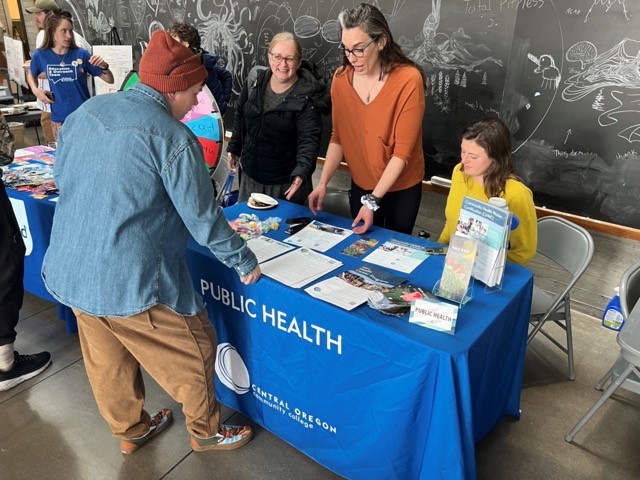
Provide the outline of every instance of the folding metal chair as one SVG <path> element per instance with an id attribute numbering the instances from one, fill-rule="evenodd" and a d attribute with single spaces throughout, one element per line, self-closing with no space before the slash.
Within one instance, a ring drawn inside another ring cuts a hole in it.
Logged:
<path id="1" fill-rule="evenodd" d="M 538 219 L 538 238 L 537 253 L 555 262 L 570 274 L 572 278 L 561 293 L 554 295 L 546 292 L 534 285 L 530 322 L 534 326 L 527 338 L 527 345 L 540 332 L 565 353 L 568 357 L 569 380 L 575 380 L 575 375 L 571 323 L 570 292 L 590 264 L 594 250 L 594 244 L 591 235 L 583 228 L 563 218 L 552 216 L 548 216 Z M 561 344 L 547 332 L 543 330 L 544 325 L 550 321 L 554 322 L 566 332 L 566 346 Z"/>
<path id="2" fill-rule="evenodd" d="M 620 387 L 640 394 L 640 330 L 640 306 L 635 308 L 640 297 L 640 261 L 625 271 L 621 279 L 619 294 L 625 323 L 617 336 L 617 341 L 621 349 L 618 359 L 597 384 L 595 389 L 602 391 L 605 384 L 611 379 L 610 385 L 602 395 L 569 433 L 564 439 L 570 443 L 577 434 L 612 394 Z"/>

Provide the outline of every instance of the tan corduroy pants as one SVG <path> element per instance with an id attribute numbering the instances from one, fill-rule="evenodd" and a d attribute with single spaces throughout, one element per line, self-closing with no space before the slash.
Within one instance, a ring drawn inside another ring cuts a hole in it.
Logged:
<path id="1" fill-rule="evenodd" d="M 146 311 L 130 317 L 96 317 L 74 310 L 77 318 L 80 342 L 87 374 L 100 412 L 109 425 L 114 436 L 123 439 L 135 438 L 143 435 L 149 430 L 150 416 L 144 409 L 145 390 L 140 365 L 178 402 L 182 404 L 188 432 L 200 438 L 208 437 L 217 433 L 219 425 L 219 408 L 214 395 L 214 365 L 217 336 L 208 319 L 206 309 L 195 316 L 185 317 L 162 305 L 157 305 Z"/>

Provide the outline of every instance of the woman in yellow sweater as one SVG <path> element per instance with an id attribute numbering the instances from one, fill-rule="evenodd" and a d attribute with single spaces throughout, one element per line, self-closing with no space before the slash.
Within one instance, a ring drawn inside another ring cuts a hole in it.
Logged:
<path id="1" fill-rule="evenodd" d="M 341 29 L 343 64 L 335 73 L 331 89 L 332 105 L 332 134 L 320 181 L 309 197 L 309 206 L 314 214 L 321 210 L 327 184 L 345 157 L 352 177 L 350 204 L 354 233 L 359 234 L 366 232 L 372 224 L 411 235 L 420 204 L 424 171 L 424 162 L 422 150 L 422 122 L 425 106 L 424 83 L 420 70 L 403 52 L 394 40 L 385 17 L 376 7 L 363 3 L 352 9 L 343 10 L 338 17 Z"/>
<path id="2" fill-rule="evenodd" d="M 509 211 L 516 215 L 519 221 L 518 227 L 511 231 L 507 260 L 526 266 L 535 255 L 537 244 L 537 219 L 531 190 L 514 174 L 510 134 L 505 124 L 499 118 L 486 118 L 466 128 L 462 134 L 461 151 L 461 162 L 454 169 L 445 211 L 446 223 L 438 241 L 447 245 L 455 230 L 464 196 L 487 202 L 490 197 L 501 197 L 506 200 Z"/>

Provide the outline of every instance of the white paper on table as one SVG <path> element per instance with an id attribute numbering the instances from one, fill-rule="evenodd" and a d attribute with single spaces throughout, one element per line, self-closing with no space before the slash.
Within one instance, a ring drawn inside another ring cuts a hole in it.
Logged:
<path id="1" fill-rule="evenodd" d="M 285 240 L 285 242 L 302 247 L 310 248 L 320 252 L 325 252 L 339 243 L 354 232 L 350 230 L 316 221 L 313 221 L 297 233 Z"/>
<path id="2" fill-rule="evenodd" d="M 367 256 L 363 258 L 363 261 L 400 271 L 404 273 L 410 273 L 429 256 L 423 247 L 418 246 L 392 239 L 386 242 Z"/>
<path id="3" fill-rule="evenodd" d="M 368 290 L 353 286 L 338 277 L 332 277 L 306 288 L 305 292 L 314 297 L 349 311 L 367 301 L 370 292 Z"/>
<path id="4" fill-rule="evenodd" d="M 307 248 L 301 248 L 285 254 L 261 264 L 261 269 L 262 273 L 284 284 L 293 288 L 300 288 L 341 266 L 342 262 L 313 251 Z"/>
<path id="5" fill-rule="evenodd" d="M 247 241 L 248 246 L 256 256 L 259 264 L 270 259 L 278 256 L 294 248 L 294 247 L 264 236 L 260 236 L 256 238 L 252 238 Z"/>

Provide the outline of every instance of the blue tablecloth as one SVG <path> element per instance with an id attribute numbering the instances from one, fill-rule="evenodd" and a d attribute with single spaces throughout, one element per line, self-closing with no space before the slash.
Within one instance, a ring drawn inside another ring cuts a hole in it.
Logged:
<path id="1" fill-rule="evenodd" d="M 51 196 L 41 199 L 34 198 L 30 193 L 14 190 L 7 188 L 6 191 L 10 199 L 20 227 L 26 247 L 24 282 L 24 289 L 32 294 L 49 301 L 56 302 L 46 289 L 40 274 L 44 255 L 49 243 L 55 209 L 55 200 L 58 196 Z M 72 333 L 78 332 L 75 317 L 71 309 L 58 303 L 58 317 L 65 322 L 67 332 Z"/>
<path id="2" fill-rule="evenodd" d="M 352 479 L 399 478 L 475 478 L 475 443 L 482 440 L 504 414 L 519 416 L 520 393 L 533 279 L 527 269 L 508 263 L 502 290 L 488 295 L 477 282 L 473 300 L 460 311 L 454 336 L 408 323 L 408 315 L 401 318 L 386 316 L 363 305 L 350 312 L 312 298 L 302 290 L 294 290 L 263 276 L 258 283 L 244 287 L 234 271 L 223 266 L 204 248 L 191 242 L 186 255 L 195 287 L 206 299 L 209 316 L 217 331 L 219 343 L 216 367 L 216 394 L 223 403 L 242 412 L 333 471 Z M 52 301 L 40 277 L 42 259 L 48 246 L 55 204 L 48 199 L 37 200 L 25 193 L 7 189 L 9 195 L 26 213 L 18 216 L 29 251 L 25 261 L 25 289 L 36 295 Z M 282 201 L 274 210 L 255 211 L 242 204 L 224 210 L 230 220 L 249 210 L 262 218 L 276 215 L 283 219 L 310 214 L 305 208 Z M 431 289 L 442 273 L 444 256 L 431 256 L 410 275 L 409 282 Z M 345 266 L 332 274 L 361 265 L 361 260 L 339 253 L 357 238 L 353 235 L 326 253 L 342 261 Z M 374 227 L 370 235 L 381 241 L 394 238 L 422 244 L 423 240 Z M 69 308 L 59 306 L 59 316 L 67 322 L 67 331 L 76 331 L 75 319 Z M 318 220 L 348 228 L 350 220 L 321 213 Z M 268 235 L 279 240 L 285 239 L 284 226 Z"/>
<path id="3" fill-rule="evenodd" d="M 520 393 L 533 281 L 530 271 L 508 263 L 501 292 L 486 293 L 482 284 L 476 283 L 473 300 L 460 311 L 454 336 L 408 323 L 408 314 L 401 318 L 387 316 L 364 305 L 348 312 L 263 276 L 258 283 L 245 287 L 234 272 L 217 261 L 208 250 L 191 242 L 186 256 L 196 288 L 205 297 L 209 316 L 218 333 L 216 394 L 223 403 L 238 410 L 333 471 L 349 478 L 451 479 L 476 477 L 474 444 L 483 439 L 503 415 L 519 416 Z M 242 204 L 224 210 L 230 220 L 245 212 L 257 213 L 261 220 L 271 215 L 284 219 L 310 214 L 305 208 L 282 201 L 274 210 L 255 211 Z M 442 273 L 444 256 L 431 256 L 410 275 L 409 282 L 431 289 Z M 361 260 L 339 253 L 358 237 L 352 235 L 327 253 L 345 264 L 331 275 L 361 265 Z M 425 241 L 375 227 L 369 234 L 382 242 L 393 237 L 418 244 Z M 350 227 L 349 220 L 320 212 L 318 219 L 341 227 Z M 282 228 L 267 235 L 280 240 L 286 237 Z"/>

